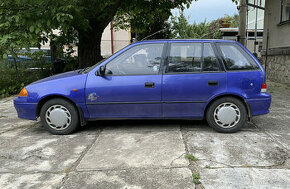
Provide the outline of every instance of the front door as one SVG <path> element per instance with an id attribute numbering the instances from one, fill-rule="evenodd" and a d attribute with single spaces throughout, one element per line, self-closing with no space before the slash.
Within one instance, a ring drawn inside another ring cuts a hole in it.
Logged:
<path id="1" fill-rule="evenodd" d="M 163 117 L 172 117 L 182 118 L 186 117 L 191 118 L 202 118 L 203 116 L 205 105 L 211 97 L 218 93 L 221 93 L 226 90 L 226 73 L 222 70 L 219 62 L 215 55 L 214 46 L 210 43 L 171 43 L 168 54 L 167 64 L 163 78 L 162 98 L 163 104 Z"/>
<path id="2" fill-rule="evenodd" d="M 91 119 L 106 118 L 132 118 L 136 117 L 140 118 L 145 117 L 162 117 L 161 104 L 161 82 L 162 76 L 159 70 L 161 65 L 164 44 L 156 43 L 148 43 L 146 44 L 141 44 L 133 46 L 106 64 L 106 73 L 104 77 L 93 75 L 89 75 L 87 81 L 86 88 L 87 106 Z"/>

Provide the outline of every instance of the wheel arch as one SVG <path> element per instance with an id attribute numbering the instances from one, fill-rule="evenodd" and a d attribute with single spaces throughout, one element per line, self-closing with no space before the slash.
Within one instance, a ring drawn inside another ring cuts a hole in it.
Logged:
<path id="1" fill-rule="evenodd" d="M 239 95 L 235 94 L 221 94 L 223 95 L 219 95 L 210 100 L 209 102 L 206 106 L 204 110 L 204 116 L 205 118 L 208 109 L 213 102 L 217 100 L 222 98 L 229 97 L 235 98 L 239 100 L 243 103 L 246 108 L 248 117 L 248 120 L 251 120 L 252 118 L 252 114 L 251 109 L 249 105 L 243 97 Z"/>
<path id="2" fill-rule="evenodd" d="M 48 101 L 55 98 L 60 98 L 68 101 L 76 108 L 78 113 L 81 126 L 85 125 L 86 123 L 86 121 L 85 121 L 82 109 L 73 101 L 69 98 L 65 96 L 57 94 L 52 94 L 54 95 L 49 95 L 44 97 L 40 99 L 37 105 L 36 110 L 36 117 L 39 117 L 40 115 L 40 111 L 43 105 Z"/>

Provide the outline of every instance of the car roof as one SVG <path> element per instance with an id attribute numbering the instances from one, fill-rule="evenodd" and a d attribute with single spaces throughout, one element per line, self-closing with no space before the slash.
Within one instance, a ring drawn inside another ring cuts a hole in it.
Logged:
<path id="1" fill-rule="evenodd" d="M 158 43 L 163 42 L 161 43 L 168 42 L 221 42 L 232 43 L 236 43 L 236 41 L 230 40 L 214 39 L 157 39 L 153 40 L 148 40 L 138 41 L 134 43 L 146 43 L 151 42 L 155 43 L 160 42 Z"/>

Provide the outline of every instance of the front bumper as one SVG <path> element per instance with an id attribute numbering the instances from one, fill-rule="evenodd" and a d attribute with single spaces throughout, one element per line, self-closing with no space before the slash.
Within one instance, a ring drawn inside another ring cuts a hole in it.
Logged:
<path id="1" fill-rule="evenodd" d="M 36 120 L 36 113 L 37 103 L 28 103 L 26 97 L 18 97 L 14 99 L 14 106 L 17 112 L 19 118 L 32 120 Z"/>
<path id="2" fill-rule="evenodd" d="M 256 116 L 260 115 L 267 114 L 269 113 L 269 109 L 271 104 L 271 95 L 268 93 L 261 93 L 261 94 L 252 99 L 246 99 L 246 101 L 249 105 L 251 109 L 252 115 L 252 116 Z"/>

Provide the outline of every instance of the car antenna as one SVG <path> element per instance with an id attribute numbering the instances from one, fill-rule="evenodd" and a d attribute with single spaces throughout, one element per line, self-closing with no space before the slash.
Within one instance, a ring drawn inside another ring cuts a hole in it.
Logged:
<path id="1" fill-rule="evenodd" d="M 146 39 L 159 33 L 167 29 L 168 28 L 164 28 L 164 29 L 158 31 L 154 33 L 149 35 L 139 41 L 142 41 Z"/>

